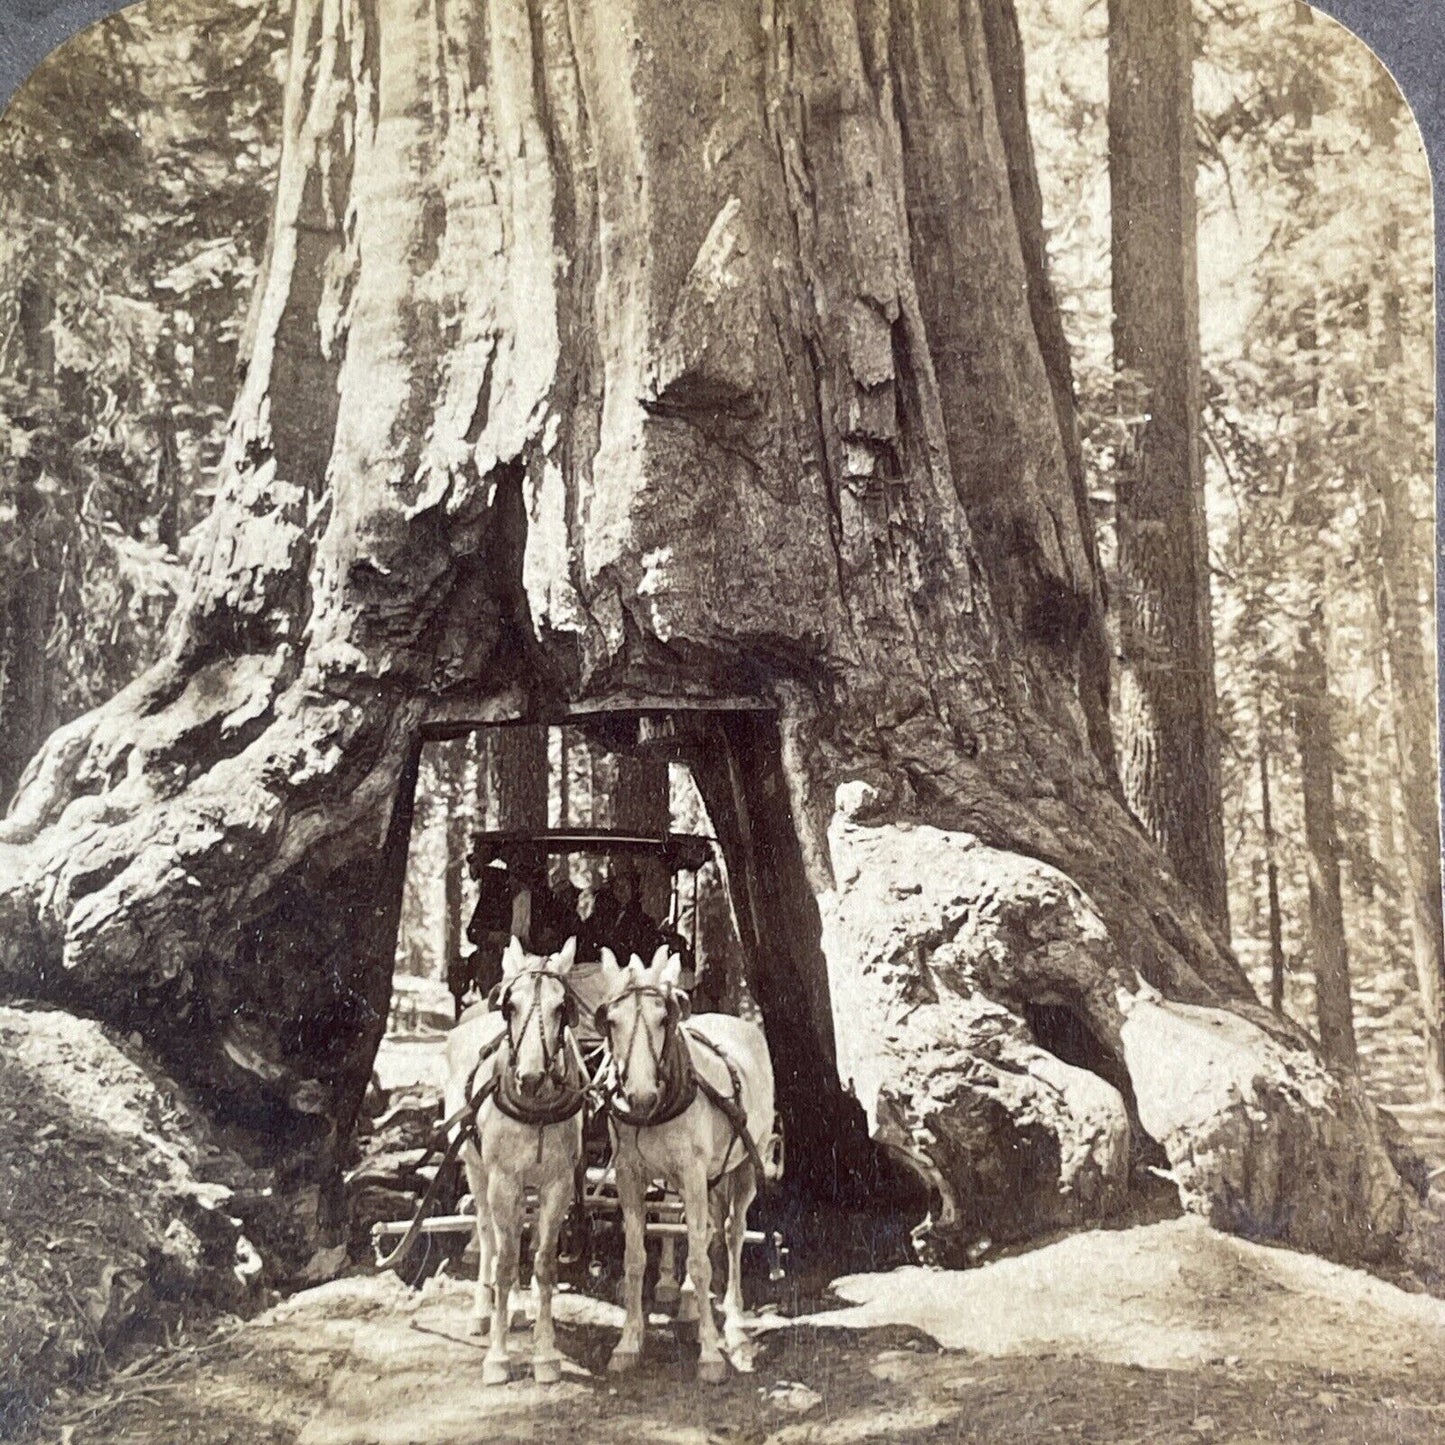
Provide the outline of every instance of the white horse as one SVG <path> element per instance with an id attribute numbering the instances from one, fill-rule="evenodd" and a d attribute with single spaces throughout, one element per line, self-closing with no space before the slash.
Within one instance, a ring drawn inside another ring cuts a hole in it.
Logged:
<path id="1" fill-rule="evenodd" d="M 631 1369 L 639 1360 L 644 1328 L 642 1293 L 645 1262 L 645 1190 L 658 1177 L 681 1194 L 687 1230 L 689 1280 L 699 1307 L 699 1379 L 721 1382 L 727 1371 L 711 1306 L 710 1225 L 724 1235 L 729 1271 L 724 1302 L 724 1341 L 730 1350 L 744 1343 L 741 1262 L 747 1212 L 759 1186 L 754 1158 L 768 1156 L 774 1117 L 774 1079 L 766 1039 L 758 1026 L 725 1014 L 691 1016 L 688 998 L 677 986 L 682 963 L 663 946 L 646 967 L 635 955 L 624 969 L 608 949 L 601 950 L 609 1001 L 596 1014 L 616 1072 L 616 1090 L 610 1106 L 614 1166 L 624 1222 L 626 1322 L 608 1365 L 613 1372 Z M 745 1142 L 727 1111 L 709 1097 L 709 1091 L 736 1104 L 735 1118 L 748 1135 Z"/>
<path id="2" fill-rule="evenodd" d="M 576 954 L 575 938 L 550 958 L 527 955 L 514 936 L 503 954 L 503 981 L 494 994 L 499 1010 L 478 1003 L 466 1011 L 448 1036 L 445 1106 L 448 1119 L 480 1097 L 474 1136 L 460 1151 L 476 1208 L 479 1260 L 472 1333 L 492 1332 L 483 1368 L 484 1384 L 505 1384 L 509 1378 L 510 1293 L 517 1278 L 527 1185 L 536 1188 L 538 1199 L 534 1238 L 534 1280 L 536 1299 L 533 1370 L 537 1383 L 556 1383 L 560 1377 L 560 1355 L 555 1346 L 552 1315 L 558 1240 L 582 1153 L 582 1102 L 586 1082 L 575 1047 L 567 1038 L 575 1008 L 567 981 Z"/>

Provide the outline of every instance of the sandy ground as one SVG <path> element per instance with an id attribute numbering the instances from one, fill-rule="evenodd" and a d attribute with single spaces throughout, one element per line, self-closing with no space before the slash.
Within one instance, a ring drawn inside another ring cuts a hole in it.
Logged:
<path id="1" fill-rule="evenodd" d="M 1293 1251 L 1266 1247 L 1214 1232 L 1194 1219 L 1182 1218 L 1138 1229 L 1086 1232 L 964 1274 L 911 1268 L 838 1279 L 831 1288 L 852 1307 L 799 1321 L 862 1329 L 880 1325 L 911 1325 L 944 1347 L 996 1356 L 1059 1353 L 1151 1369 L 1189 1368 L 1237 1357 L 1264 1364 L 1386 1375 L 1424 1361 L 1445 1361 L 1445 1301 L 1401 1290 L 1372 1276 Z"/>
<path id="2" fill-rule="evenodd" d="M 749 1371 L 711 1388 L 694 1381 L 693 1354 L 660 1315 L 652 1320 L 641 1370 L 620 1380 L 604 1370 L 621 1321 L 616 1307 L 574 1293 L 560 1300 L 559 1342 L 570 1363 L 560 1386 L 537 1388 L 526 1375 L 527 1333 L 516 1337 L 513 1384 L 488 1390 L 480 1384 L 481 1347 L 465 1333 L 469 1289 L 444 1278 L 413 1294 L 391 1276 L 343 1281 L 306 1292 L 199 1352 L 165 1356 L 47 1419 L 38 1439 L 207 1445 L 466 1445 L 482 1441 L 679 1442 L 683 1444 L 851 1445 L 865 1441 L 1376 1442 L 1445 1440 L 1445 1304 L 1311 1258 L 1218 1236 L 1191 1221 L 1172 1222 L 1116 1232 L 1093 1231 L 960 1275 L 907 1270 L 838 1281 L 845 1308 L 793 1321 L 759 1319 Z"/>

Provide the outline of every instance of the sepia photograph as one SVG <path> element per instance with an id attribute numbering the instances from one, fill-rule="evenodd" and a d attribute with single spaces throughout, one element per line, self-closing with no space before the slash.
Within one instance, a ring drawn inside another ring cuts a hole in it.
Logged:
<path id="1" fill-rule="evenodd" d="M 1300 0 L 140 0 L 88 24 L 21 73 L 0 114 L 0 1439 L 31 1445 L 864 1445 L 868 1442 L 1445 1442 L 1445 968 L 1437 673 L 1435 238 L 1426 144 L 1391 71 L 1346 25 Z"/>

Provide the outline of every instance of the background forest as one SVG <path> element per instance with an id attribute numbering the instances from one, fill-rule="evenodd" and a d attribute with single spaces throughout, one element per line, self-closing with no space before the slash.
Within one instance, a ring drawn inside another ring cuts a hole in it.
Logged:
<path id="1" fill-rule="evenodd" d="M 1385 73 L 1347 32 L 1296 4 L 1205 0 L 1196 6 L 1195 100 L 1204 461 L 1231 941 L 1262 994 L 1312 1029 L 1316 1018 L 1305 784 L 1331 785 L 1343 931 L 1362 1069 L 1383 1102 L 1417 1099 L 1429 1086 L 1418 976 L 1438 954 L 1438 877 L 1421 889 L 1420 840 L 1437 786 L 1412 768 L 1411 738 L 1433 744 L 1431 232 L 1428 170 L 1412 123 Z M 197 527 L 206 516 L 228 414 L 246 352 L 247 302 L 262 256 L 277 153 L 288 19 L 285 4 L 149 2 L 90 30 L 28 84 L 0 130 L 0 791 L 8 797 L 40 739 L 126 682 L 157 654 Z M 1091 501 L 1116 603 L 1128 590 L 1118 568 L 1117 492 L 1145 418 L 1139 390 L 1113 357 L 1106 7 L 1102 0 L 1027 0 L 1019 6 L 1051 268 L 1071 347 Z M 425 754 L 398 959 L 403 969 L 440 975 L 467 913 L 461 863 L 470 829 L 492 822 L 505 781 L 484 746 L 456 743 Z M 568 778 L 571 797 L 547 800 L 551 820 L 604 823 L 615 783 L 601 754 L 554 735 L 553 778 Z M 680 786 L 672 796 L 678 824 L 699 825 Z M 1433 927 L 1420 917 L 1419 897 L 1435 899 Z"/>

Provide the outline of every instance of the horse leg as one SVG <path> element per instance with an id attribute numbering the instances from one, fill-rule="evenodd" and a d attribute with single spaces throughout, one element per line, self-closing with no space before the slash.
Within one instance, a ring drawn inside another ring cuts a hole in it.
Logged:
<path id="1" fill-rule="evenodd" d="M 624 1157 L 617 1157 L 615 1167 L 616 1183 L 623 1216 L 625 1242 L 624 1257 L 624 1282 L 626 1318 L 620 1339 L 609 1360 L 609 1371 L 624 1372 L 635 1367 L 640 1357 L 645 1323 L 642 1298 L 645 1267 L 645 1182 L 641 1172 L 640 1160 L 632 1161 Z"/>
<path id="2" fill-rule="evenodd" d="M 675 1312 L 675 1319 L 677 1324 L 691 1327 L 696 1325 L 699 1317 L 699 1302 L 693 1286 L 691 1272 L 687 1267 L 688 1246 L 684 1238 L 681 1244 L 683 1267 L 683 1276 Z"/>
<path id="3" fill-rule="evenodd" d="M 709 1250 L 722 1239 L 726 1208 L 723 1186 L 709 1191 Z M 699 1302 L 693 1287 L 690 1270 L 684 1279 L 676 1316 L 678 1322 L 693 1325 L 699 1319 Z"/>
<path id="4" fill-rule="evenodd" d="M 654 1302 L 659 1310 L 676 1310 L 679 1298 L 676 1253 L 676 1236 L 665 1235 L 662 1240 L 660 1252 L 658 1281 L 654 1293 Z"/>
<path id="5" fill-rule="evenodd" d="M 687 1268 L 698 1308 L 699 1346 L 698 1378 L 709 1383 L 720 1383 L 726 1377 L 726 1362 L 720 1350 L 720 1341 L 711 1306 L 711 1265 L 708 1248 L 711 1221 L 705 1163 L 701 1159 L 688 1166 L 681 1177 L 688 1248 Z"/>
<path id="6" fill-rule="evenodd" d="M 487 1195 L 492 1227 L 495 1256 L 495 1283 L 490 1346 L 482 1368 L 484 1385 L 506 1384 L 510 1377 L 508 1342 L 511 1319 L 510 1298 L 518 1274 L 524 1194 L 520 1181 L 500 1169 L 494 1169 L 488 1181 Z"/>
<path id="7" fill-rule="evenodd" d="M 479 1161 L 473 1158 L 473 1151 L 468 1147 L 464 1161 L 469 1189 L 472 1195 L 476 1219 L 475 1227 L 479 1261 L 469 1333 L 480 1336 L 486 1332 L 493 1309 L 494 1251 L 491 1221 L 487 1209 L 486 1186 Z"/>
<path id="8" fill-rule="evenodd" d="M 537 1384 L 555 1384 L 560 1378 L 560 1355 L 555 1346 L 552 1312 L 553 1296 L 556 1284 L 558 1243 L 562 1221 L 571 1197 L 573 1180 L 569 1171 L 550 1180 L 539 1189 L 538 1209 L 533 1252 L 533 1274 L 536 1297 L 536 1321 L 534 1333 L 533 1372 Z"/>
<path id="9" fill-rule="evenodd" d="M 742 1291 L 742 1255 L 748 1210 L 758 1188 L 753 1165 L 747 1164 L 732 1172 L 725 1184 L 728 1192 L 728 1210 L 725 1235 L 727 1251 L 728 1277 L 723 1307 L 725 1342 L 730 1350 L 736 1350 L 745 1343 L 746 1337 L 743 1330 L 744 1306 Z"/>

